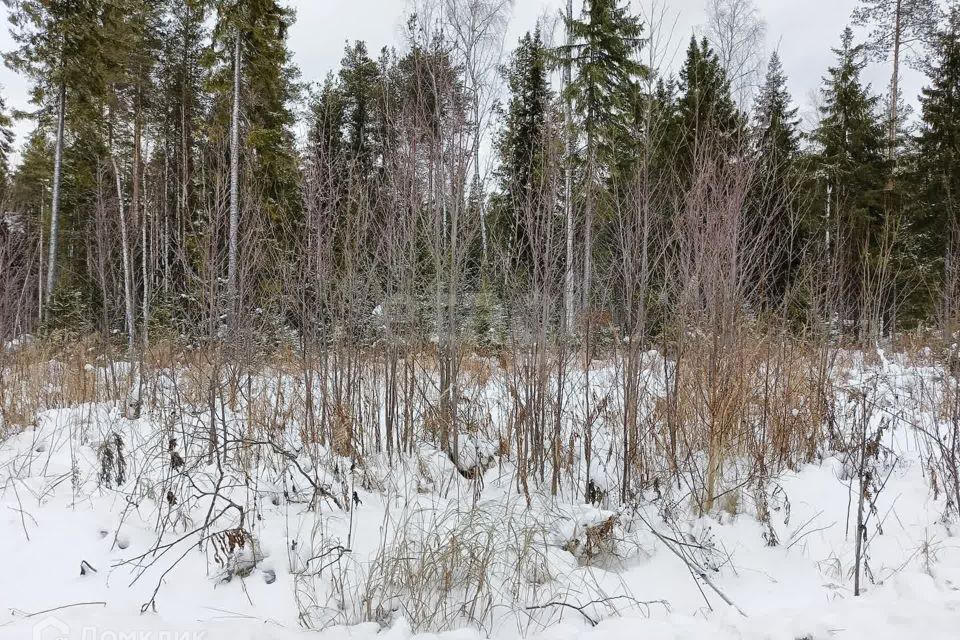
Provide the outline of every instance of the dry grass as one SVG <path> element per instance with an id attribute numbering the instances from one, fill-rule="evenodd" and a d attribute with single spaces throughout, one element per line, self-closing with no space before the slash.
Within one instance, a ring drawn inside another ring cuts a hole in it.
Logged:
<path id="1" fill-rule="evenodd" d="M 394 615 L 403 615 L 416 631 L 441 632 L 472 624 L 488 630 L 495 609 L 515 610 L 519 615 L 537 594 L 548 589 L 545 585 L 553 579 L 547 555 L 546 530 L 525 512 L 499 506 L 464 510 L 452 509 L 444 512 L 416 511 L 407 514 L 393 526 L 393 537 L 380 551 L 370 567 L 349 589 L 343 601 L 348 602 L 347 620 L 388 622 Z"/>
<path id="2" fill-rule="evenodd" d="M 113 402 L 125 397 L 129 372 L 112 357 L 111 348 L 93 337 L 64 346 L 36 342 L 26 345 L 15 351 L 0 355 L 0 422 L 8 431 L 22 428 L 33 423 L 38 413 L 51 409 L 97 402 Z"/>
<path id="3" fill-rule="evenodd" d="M 687 339 L 675 355 L 676 368 L 672 402 L 661 400 L 655 403 L 654 418 L 659 424 L 676 424 L 677 447 L 659 452 L 669 457 L 675 450 L 678 459 L 672 461 L 676 468 L 691 467 L 697 452 L 705 452 L 706 460 L 702 470 L 692 470 L 696 476 L 702 473 L 702 495 L 697 499 L 704 513 L 713 509 L 716 496 L 723 494 L 729 484 L 738 485 L 744 479 L 728 476 L 724 467 L 732 460 L 753 460 L 752 473 L 768 475 L 810 460 L 820 446 L 827 407 L 826 373 L 819 364 L 821 354 L 816 348 L 788 339 L 743 333 L 726 342 L 712 337 L 695 337 Z"/>
<path id="4" fill-rule="evenodd" d="M 852 364 L 855 356 L 826 345 L 747 325 L 725 336 L 689 332 L 671 346 L 666 369 L 674 368 L 664 381 L 664 361 L 657 356 L 642 364 L 643 372 L 666 384 L 645 389 L 633 423 L 624 417 L 623 394 L 615 388 L 623 369 L 619 353 L 598 353 L 592 370 L 614 372 L 611 387 L 595 381 L 587 417 L 580 382 L 585 361 L 575 353 L 564 358 L 547 351 L 538 359 L 519 358 L 519 350 L 494 358 L 465 351 L 458 362 L 456 436 L 478 440 L 503 462 L 509 462 L 521 476 L 525 493 L 528 480 L 579 492 L 583 485 L 584 425 L 606 432 L 605 456 L 609 476 L 602 500 L 612 501 L 620 491 L 624 463 L 634 468 L 627 495 L 666 484 L 679 473 L 687 476 L 696 504 L 703 513 L 738 499 L 727 492 L 742 486 L 758 486 L 781 471 L 814 460 L 832 430 L 832 377 Z M 245 421 L 247 437 L 258 441 L 293 436 L 316 452 L 328 445 L 332 455 L 361 460 L 387 452 L 387 442 L 408 454 L 424 444 L 446 451 L 454 429 L 438 400 L 438 356 L 435 348 L 406 349 L 399 355 L 392 436 L 385 431 L 387 357 L 381 347 L 346 347 L 304 353 L 285 346 L 249 361 L 220 347 L 185 348 L 173 342 L 157 342 L 143 355 L 144 409 L 172 421 L 182 407 L 198 413 L 226 407 Z M 45 409 L 95 402 L 122 402 L 132 386 L 130 368 L 108 344 L 91 339 L 56 348 L 39 342 L 1 356 L 0 413 L 5 430 L 24 427 Z M 562 361 L 565 373 L 565 400 L 560 409 L 555 382 Z M 625 454 L 622 434 L 627 427 L 637 429 L 632 448 Z M 917 358 L 931 359 L 918 337 L 910 349 Z M 944 413 L 956 403 L 938 398 Z"/>

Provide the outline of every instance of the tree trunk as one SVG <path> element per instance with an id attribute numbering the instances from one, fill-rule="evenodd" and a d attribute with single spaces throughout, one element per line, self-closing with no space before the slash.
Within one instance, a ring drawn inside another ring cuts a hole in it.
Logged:
<path id="1" fill-rule="evenodd" d="M 121 245 L 124 281 L 125 313 L 128 337 L 128 352 L 131 357 L 134 351 L 135 342 L 134 305 L 132 285 L 132 265 L 128 233 L 127 220 L 123 202 L 123 193 L 121 176 L 115 153 L 111 153 L 113 166 L 115 174 L 119 218 L 121 235 Z"/>
<path id="2" fill-rule="evenodd" d="M 141 231 L 141 265 L 143 286 L 142 295 L 142 340 L 144 352 L 149 345 L 150 298 L 151 294 L 151 278 L 149 236 L 147 221 L 147 210 L 145 205 L 141 211 L 140 225 Z M 141 172 L 141 179 L 143 183 L 143 192 L 146 193 L 146 179 L 145 172 Z"/>
<path id="3" fill-rule="evenodd" d="M 475 71 L 471 70 L 471 81 L 474 96 L 473 115 L 475 128 L 472 153 L 474 166 L 472 187 L 479 188 L 481 184 L 480 162 L 481 122 L 480 124 L 479 86 Z M 482 254 L 481 272 L 485 278 L 489 252 L 488 245 L 488 232 L 486 216 L 486 210 L 482 193 L 472 194 L 479 207 Z"/>
<path id="4" fill-rule="evenodd" d="M 572 333 L 575 318 L 574 291 L 573 251 L 574 229 L 572 193 L 573 130 L 572 115 L 572 99 L 568 93 L 564 102 L 565 152 L 564 203 L 566 223 L 566 261 L 564 279 L 565 326 L 567 333 Z M 567 45 L 568 49 L 564 67 L 564 75 L 563 79 L 565 90 L 572 82 L 571 62 L 573 41 L 572 29 L 568 26 L 573 17 L 572 0 L 567 0 L 566 16 L 568 21 L 567 34 Z"/>
<path id="5" fill-rule="evenodd" d="M 241 72 L 241 41 L 238 33 L 236 38 L 234 56 L 234 76 L 233 99 L 231 126 L 231 156 L 229 230 L 228 269 L 228 315 L 232 327 L 234 323 L 236 310 L 237 282 L 237 256 L 239 209 L 239 147 L 240 90 Z"/>
<path id="6" fill-rule="evenodd" d="M 141 191 L 143 177 L 142 164 L 142 139 L 141 102 L 139 94 L 137 100 L 136 112 L 134 116 L 133 155 L 131 207 L 131 216 L 133 230 L 139 228 L 141 232 L 141 271 L 143 287 L 142 298 L 142 338 L 146 348 L 148 338 L 147 325 L 149 318 L 148 299 L 149 287 L 147 227 L 145 216 L 145 209 L 141 207 L 141 200 L 145 189 Z"/>
<path id="7" fill-rule="evenodd" d="M 594 138 L 592 131 L 587 130 L 587 163 L 586 206 L 584 221 L 583 274 L 582 292 L 583 291 L 582 307 L 585 312 L 589 313 L 591 305 L 593 268 L 592 259 L 593 226 L 594 218 L 594 181 L 595 163 Z"/>
<path id="8" fill-rule="evenodd" d="M 49 307 L 56 284 L 57 268 L 59 221 L 60 188 L 62 169 L 62 156 L 65 121 L 65 104 L 66 90 L 65 83 L 61 81 L 59 91 L 57 124 L 55 146 L 50 229 L 48 255 L 47 280 L 45 295 L 45 306 Z"/>
<path id="9" fill-rule="evenodd" d="M 893 58 L 893 69 L 891 81 L 891 87 L 888 141 L 889 146 L 888 156 L 891 163 L 895 161 L 898 113 L 899 69 L 899 61 L 901 45 L 902 19 L 902 0 L 897 0 L 895 18 Z"/>

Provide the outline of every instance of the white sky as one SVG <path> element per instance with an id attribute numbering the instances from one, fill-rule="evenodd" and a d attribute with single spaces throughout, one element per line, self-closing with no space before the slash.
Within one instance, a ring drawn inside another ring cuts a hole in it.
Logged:
<path id="1" fill-rule="evenodd" d="M 385 45 L 398 44 L 407 0 L 285 0 L 297 13 L 297 21 L 291 31 L 289 43 L 305 82 L 320 82 L 330 70 L 336 69 L 348 41 L 365 40 L 373 53 Z M 789 78 L 792 95 L 802 112 L 809 112 L 813 107 L 811 98 L 833 58 L 831 48 L 835 46 L 857 0 L 754 0 L 767 23 L 767 51 L 778 49 Z M 671 25 L 676 17 L 672 46 L 678 50 L 674 57 L 674 67 L 681 61 L 691 33 L 705 21 L 705 0 L 668 0 Z M 545 14 L 557 16 L 564 2 L 560 0 L 516 0 L 506 43 L 508 49 L 512 48 L 518 37 L 535 25 L 538 17 Z M 0 67 L 0 83 L 8 108 L 28 109 L 28 86 L 25 80 L 5 67 Z M 875 93 L 882 93 L 888 85 L 889 71 L 886 65 L 874 64 L 867 70 L 866 79 L 871 82 Z M 916 72 L 905 71 L 903 81 L 903 96 L 913 104 L 925 79 Z M 17 145 L 21 144 L 33 125 L 30 121 L 16 123 Z M 7 28 L 0 29 L 0 50 L 10 50 L 13 44 Z M 651 0 L 631 0 L 636 10 L 649 5 Z M 5 26 L 7 8 L 2 8 Z M 576 12 L 580 1 L 574 0 Z"/>

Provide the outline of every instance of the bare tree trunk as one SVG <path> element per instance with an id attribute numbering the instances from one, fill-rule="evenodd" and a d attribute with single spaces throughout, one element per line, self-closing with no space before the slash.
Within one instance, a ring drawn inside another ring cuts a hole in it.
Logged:
<path id="1" fill-rule="evenodd" d="M 867 490 L 866 469 L 866 460 L 867 420 L 864 416 L 860 438 L 859 449 L 858 484 L 857 521 L 856 526 L 854 580 L 854 596 L 860 596 L 860 579 L 865 528 L 864 521 L 864 513 L 865 495 Z"/>
<path id="2" fill-rule="evenodd" d="M 902 33 L 902 0 L 897 0 L 895 15 L 893 59 L 893 68 L 891 82 L 890 108 L 888 138 L 888 157 L 891 163 L 895 160 L 897 131 L 898 111 L 899 76 L 899 63 Z"/>
<path id="3" fill-rule="evenodd" d="M 566 225 L 566 261 L 564 279 L 565 327 L 568 334 L 573 331 L 575 308 L 574 299 L 573 242 L 574 224 L 573 217 L 572 184 L 573 128 L 572 117 L 572 99 L 568 93 L 564 102 L 565 155 L 564 198 Z M 569 24 L 572 20 L 573 13 L 572 6 L 572 0 L 567 0 L 566 15 L 568 23 L 567 32 L 567 56 L 565 61 L 563 82 L 566 89 L 572 81 L 571 63 L 573 40 L 573 35 Z"/>
<path id="4" fill-rule="evenodd" d="M 474 76 L 471 81 L 473 85 L 474 95 L 473 115 L 474 121 L 474 136 L 472 154 L 474 166 L 472 187 L 479 189 L 481 185 L 480 158 L 480 143 L 481 133 L 479 95 L 478 82 Z M 478 203 L 479 208 L 482 255 L 481 272 L 485 278 L 489 259 L 488 236 L 485 201 L 482 193 L 472 194 Z"/>
<path id="5" fill-rule="evenodd" d="M 241 44 L 239 32 L 236 37 L 234 56 L 234 84 L 231 129 L 230 205 L 229 218 L 228 277 L 228 312 L 231 326 L 234 324 L 234 315 L 236 311 L 237 281 L 237 256 L 239 209 L 239 120 L 240 116 Z"/>
<path id="6" fill-rule="evenodd" d="M 134 229 L 141 228 L 141 272 L 143 284 L 142 311 L 142 336 L 145 348 L 148 337 L 147 328 L 148 316 L 148 302 L 149 284 L 148 261 L 147 226 L 145 218 L 145 208 L 140 205 L 146 190 L 143 182 L 142 141 L 141 102 L 138 94 L 136 110 L 134 115 L 133 156 L 130 215 Z"/>
<path id="7" fill-rule="evenodd" d="M 596 170 L 595 163 L 594 137 L 592 131 L 587 131 L 587 165 L 586 202 L 584 219 L 583 258 L 582 309 L 588 313 L 591 307 L 593 268 L 593 259 L 592 252 L 595 199 L 593 182 Z"/>
<path id="8" fill-rule="evenodd" d="M 135 342 L 134 305 L 132 285 L 132 262 L 131 258 L 126 215 L 123 202 L 123 193 L 121 176 L 115 153 L 111 153 L 115 177 L 118 202 L 117 201 L 121 235 L 121 248 L 124 278 L 125 315 L 128 338 L 128 351 L 132 358 Z"/>
<path id="9" fill-rule="evenodd" d="M 44 282 L 43 261 L 44 257 L 43 252 L 43 224 L 42 226 L 44 203 L 44 191 L 41 189 L 40 205 L 39 209 L 40 213 L 40 218 L 38 238 L 38 268 L 37 291 L 37 317 L 38 323 L 43 321 L 44 299 Z"/>
<path id="10" fill-rule="evenodd" d="M 50 230 L 48 254 L 47 281 L 45 295 L 45 306 L 49 306 L 56 283 L 59 223 L 60 188 L 62 169 L 62 156 L 65 121 L 65 103 L 66 91 L 65 82 L 61 81 L 59 91 L 58 112 L 54 158 Z"/>
<path id="11" fill-rule="evenodd" d="M 141 229 L 141 265 L 143 286 L 142 297 L 142 339 L 144 351 L 149 345 L 149 331 L 148 329 L 150 318 L 151 272 L 149 262 L 149 250 L 147 216 L 147 209 L 145 205 L 141 211 L 140 223 Z M 145 173 L 141 173 L 141 178 L 144 182 L 143 188 L 143 192 L 146 193 L 146 178 Z"/>

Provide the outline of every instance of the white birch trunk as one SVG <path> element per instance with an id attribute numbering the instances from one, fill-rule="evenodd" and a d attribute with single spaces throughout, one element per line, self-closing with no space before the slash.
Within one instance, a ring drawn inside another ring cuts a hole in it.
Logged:
<path id="1" fill-rule="evenodd" d="M 239 139 L 241 60 L 241 45 L 239 32 L 236 37 L 234 56 L 234 80 L 233 103 L 231 125 L 231 146 L 229 236 L 228 261 L 228 309 L 230 324 L 233 325 L 236 308 L 237 286 L 237 257 L 239 210 Z"/>
<path id="2" fill-rule="evenodd" d="M 66 90 L 65 83 L 61 81 L 58 103 L 58 111 L 55 146 L 51 212 L 48 255 L 47 279 L 45 295 L 45 306 L 49 306 L 56 285 L 59 223 L 60 188 L 62 169 L 62 155 L 65 121 L 65 102 Z"/>

